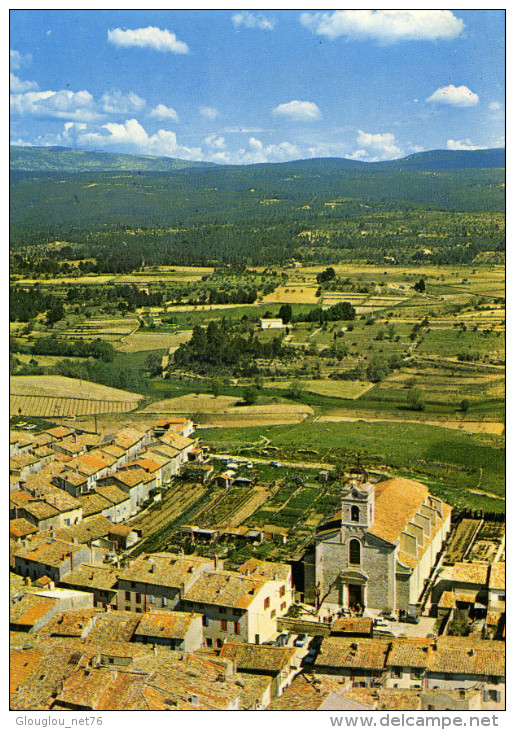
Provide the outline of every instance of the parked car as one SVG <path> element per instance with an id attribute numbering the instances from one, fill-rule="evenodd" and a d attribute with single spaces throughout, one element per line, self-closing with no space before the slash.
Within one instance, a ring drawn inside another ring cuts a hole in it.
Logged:
<path id="1" fill-rule="evenodd" d="M 270 462 L 270 466 L 274 467 L 279 468 L 281 467 L 281 463 L 278 461 L 273 460 Z"/>
<path id="2" fill-rule="evenodd" d="M 307 634 L 299 634 L 295 640 L 294 642 L 294 646 L 297 647 L 304 647 L 307 642 L 308 638 Z"/>
<path id="3" fill-rule="evenodd" d="M 399 618 L 400 623 L 401 622 L 414 624 L 418 624 L 420 620 L 419 616 L 415 614 L 411 613 L 407 613 L 403 615 Z"/>
<path id="4" fill-rule="evenodd" d="M 276 642 L 277 646 L 286 646 L 290 638 L 290 633 L 285 631 L 280 633 L 277 637 Z"/>
<path id="5" fill-rule="evenodd" d="M 252 470 L 254 467 L 253 462 L 249 461 L 248 463 L 247 461 L 246 467 L 248 470 Z"/>
<path id="6" fill-rule="evenodd" d="M 383 618 L 390 621 L 395 621 L 396 619 L 393 613 L 390 609 L 384 609 L 379 613 L 379 617 Z"/>
<path id="7" fill-rule="evenodd" d="M 374 627 L 388 627 L 389 625 L 388 621 L 384 618 L 383 617 L 379 617 L 379 618 L 374 619 L 373 623 Z"/>
<path id="8" fill-rule="evenodd" d="M 306 666 L 312 666 L 315 662 L 315 661 L 318 651 L 313 649 L 308 652 L 308 654 L 303 658 L 302 663 Z"/>

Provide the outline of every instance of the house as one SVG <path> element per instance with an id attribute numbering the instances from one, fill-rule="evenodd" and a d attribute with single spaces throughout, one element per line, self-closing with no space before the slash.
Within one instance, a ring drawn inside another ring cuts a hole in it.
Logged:
<path id="1" fill-rule="evenodd" d="M 78 499 L 82 506 L 84 520 L 90 519 L 99 516 L 104 516 L 109 519 L 111 514 L 115 512 L 113 503 L 97 491 L 93 491 L 80 495 Z"/>
<path id="2" fill-rule="evenodd" d="M 25 433 L 20 431 L 10 431 L 10 456 L 14 457 L 20 454 L 26 453 L 32 449 L 33 443 L 33 438 L 29 436 Z"/>
<path id="3" fill-rule="evenodd" d="M 169 417 L 167 418 L 163 418 L 156 421 L 153 430 L 154 435 L 159 438 L 161 436 L 168 430 L 172 430 L 181 435 L 187 437 L 191 435 L 195 428 L 192 420 L 176 417 Z"/>
<path id="4" fill-rule="evenodd" d="M 129 461 L 136 457 L 151 440 L 151 429 L 138 429 L 131 427 L 127 427 L 118 432 L 115 436 L 112 442 L 114 445 L 124 450 L 127 454 L 127 460 Z"/>
<path id="5" fill-rule="evenodd" d="M 153 609 L 144 613 L 135 630 L 133 637 L 133 641 L 167 647 L 171 649 L 192 652 L 201 648 L 203 643 L 203 637 L 202 616 L 199 614 L 174 611 L 173 612 Z"/>
<path id="6" fill-rule="evenodd" d="M 103 514 L 114 523 L 121 523 L 128 519 L 131 515 L 131 502 L 129 494 L 114 484 L 110 485 L 96 485 L 96 493 L 104 499 L 111 503 L 112 507 L 104 509 Z"/>
<path id="7" fill-rule="evenodd" d="M 272 582 L 271 589 L 270 609 L 275 612 L 276 617 L 280 617 L 286 613 L 294 600 L 293 591 L 291 566 L 287 564 L 260 560 L 256 558 L 251 558 L 242 565 L 236 570 L 244 575 Z"/>
<path id="8" fill-rule="evenodd" d="M 54 589 L 37 592 L 27 592 L 22 599 L 11 606 L 10 613 L 10 630 L 36 633 L 44 626 L 59 612 L 74 608 L 90 608 L 92 604 L 92 596 L 81 591 L 53 588 Z"/>
<path id="9" fill-rule="evenodd" d="M 138 512 L 142 504 L 150 498 L 150 491 L 155 487 L 155 477 L 147 472 L 138 465 L 131 462 L 112 475 L 101 478 L 98 482 L 99 487 L 115 485 L 129 496 L 130 500 L 130 512 L 131 516 Z"/>
<path id="10" fill-rule="evenodd" d="M 336 637 L 331 636 L 323 639 L 320 651 L 315 662 L 315 672 L 323 674 L 337 674 L 344 678 L 348 686 L 361 687 L 368 687 L 380 684 L 386 672 L 385 667 L 386 658 L 389 651 L 389 642 L 380 639 Z"/>
<path id="11" fill-rule="evenodd" d="M 294 648 L 266 646 L 246 643 L 230 642 L 224 644 L 220 651 L 219 658 L 234 661 L 236 672 L 244 674 L 251 674 L 268 676 L 272 678 L 270 689 L 270 696 L 281 696 L 286 687 L 290 685 L 295 675 L 299 670 L 299 662 L 296 658 L 296 652 Z"/>
<path id="12" fill-rule="evenodd" d="M 198 443 L 198 439 L 191 439 L 180 434 L 171 429 L 170 429 L 161 436 L 160 441 L 164 444 L 173 447 L 179 452 L 178 456 L 179 466 L 190 461 L 202 461 L 202 450 L 199 451 Z M 155 449 L 156 444 L 152 444 L 152 448 Z"/>
<path id="13" fill-rule="evenodd" d="M 262 330 L 269 329 L 279 329 L 283 328 L 283 320 L 279 318 L 260 318 L 260 327 Z"/>
<path id="14" fill-rule="evenodd" d="M 204 633 L 206 646 L 221 648 L 225 641 L 240 641 L 258 644 L 271 638 L 276 632 L 277 609 L 271 607 L 277 595 L 277 585 L 275 581 L 257 577 L 247 576 L 237 572 L 221 570 L 216 572 L 204 572 L 185 592 L 180 604 L 181 610 L 192 611 L 203 614 Z"/>
<path id="15" fill-rule="evenodd" d="M 45 464 L 41 459 L 33 454 L 26 452 L 28 453 L 19 453 L 15 456 L 9 458 L 9 465 L 10 475 L 17 476 L 22 480 L 31 474 L 36 474 Z"/>
<path id="16" fill-rule="evenodd" d="M 117 586 L 118 576 L 120 569 L 112 565 L 85 563 L 72 570 L 61 582 L 62 586 L 93 594 L 93 606 L 105 607 L 109 606 L 117 608 Z"/>
<path id="17" fill-rule="evenodd" d="M 61 472 L 52 477 L 51 482 L 57 487 L 67 492 L 73 497 L 77 497 L 89 490 L 89 481 L 88 476 L 68 468 L 66 468 Z"/>
<path id="18" fill-rule="evenodd" d="M 355 480 L 346 486 L 342 494 L 341 510 L 333 521 L 320 526 L 315 537 L 314 552 L 306 555 L 304 566 L 306 598 L 320 605 L 323 600 L 346 607 L 362 606 L 377 609 L 416 610 L 420 596 L 450 528 L 451 506 L 430 495 L 427 486 L 409 479 L 393 478 L 376 484 Z"/>
<path id="19" fill-rule="evenodd" d="M 58 539 L 46 538 L 37 535 L 31 538 L 24 540 L 23 545 L 17 547 L 14 553 L 14 569 L 18 574 L 28 577 L 34 580 L 46 575 L 55 583 L 59 583 L 75 567 L 83 563 L 94 561 L 102 561 L 103 553 L 101 549 L 92 547 L 92 548 Z"/>
<path id="20" fill-rule="evenodd" d="M 32 523 L 24 518 L 18 518 L 9 520 L 9 533 L 12 538 L 18 542 L 29 535 L 37 533 L 39 529 Z"/>
<path id="21" fill-rule="evenodd" d="M 149 446 L 148 451 L 150 458 L 158 456 L 166 458 L 168 461 L 162 465 L 162 478 L 164 483 L 169 482 L 172 476 L 176 476 L 180 473 L 181 459 L 181 453 L 179 449 L 167 444 L 160 442 L 154 442 Z"/>
<path id="22" fill-rule="evenodd" d="M 82 520 L 82 508 L 79 502 L 60 490 L 50 488 L 48 492 L 37 497 L 23 490 L 14 490 L 10 492 L 10 518 L 24 518 L 40 530 L 56 528 L 78 523 Z"/>
<path id="23" fill-rule="evenodd" d="M 117 606 L 121 610 L 132 610 L 140 613 L 151 608 L 165 608 L 170 611 L 178 608 L 182 597 L 188 589 L 204 572 L 215 568 L 215 562 L 208 559 L 191 556 L 182 556 L 166 553 L 156 553 L 151 555 L 144 555 L 130 561 L 119 573 Z"/>
<path id="24" fill-rule="evenodd" d="M 358 637 L 367 637 L 372 638 L 373 634 L 373 620 L 365 617 L 355 616 L 349 616 L 334 620 L 331 626 L 331 636 Z"/>

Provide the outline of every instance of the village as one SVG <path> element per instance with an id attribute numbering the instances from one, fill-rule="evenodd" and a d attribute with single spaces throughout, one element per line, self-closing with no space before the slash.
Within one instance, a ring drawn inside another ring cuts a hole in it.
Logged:
<path id="1" fill-rule="evenodd" d="M 10 435 L 10 588 L 11 708 L 21 710 L 497 710 L 505 707 L 505 592 L 504 525 L 481 513 L 453 519 L 453 509 L 421 483 L 399 476 L 369 472 L 359 465 L 336 477 L 332 469 L 314 470 L 309 478 L 311 492 L 330 484 L 338 505 L 298 541 L 294 532 L 246 522 L 268 497 L 273 499 L 293 480 L 277 460 L 261 467 L 240 456 L 216 454 L 196 433 L 196 425 L 187 417 L 162 417 L 149 426 L 128 423 L 113 432 L 93 433 L 66 424 L 40 430 L 18 420 Z M 245 494 L 227 519 L 220 506 L 231 489 Z M 227 545 L 243 545 L 240 551 L 227 552 Z M 173 515 L 166 511 L 169 504 L 179 505 Z"/>

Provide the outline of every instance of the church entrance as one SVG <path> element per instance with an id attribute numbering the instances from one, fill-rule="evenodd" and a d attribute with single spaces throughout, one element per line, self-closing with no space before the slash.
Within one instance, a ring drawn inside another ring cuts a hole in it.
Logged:
<path id="1" fill-rule="evenodd" d="M 363 607 L 363 601 L 362 586 L 358 584 L 348 584 L 348 607 L 354 609 L 358 606 Z"/>

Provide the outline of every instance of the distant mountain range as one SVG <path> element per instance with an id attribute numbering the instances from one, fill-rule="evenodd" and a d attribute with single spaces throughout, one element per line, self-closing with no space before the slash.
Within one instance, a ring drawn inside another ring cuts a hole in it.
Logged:
<path id="1" fill-rule="evenodd" d="M 98 152 L 57 147 L 24 147 L 10 146 L 10 170 L 18 171 L 82 173 L 97 172 L 174 172 L 194 168 L 228 168 L 234 170 L 238 168 L 252 169 L 283 168 L 318 174 L 325 172 L 395 172 L 405 170 L 447 170 L 497 168 L 505 168 L 505 148 L 468 151 L 435 150 L 413 154 L 397 160 L 371 163 L 340 158 L 321 158 L 275 163 L 264 163 L 253 165 L 216 166 L 212 163 L 189 161 L 177 158 Z"/>

